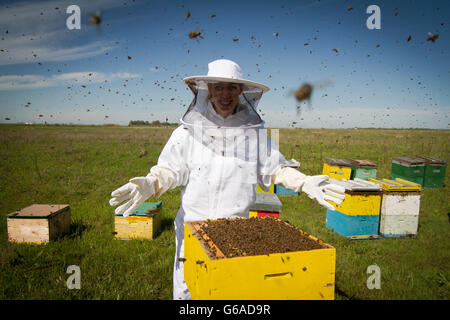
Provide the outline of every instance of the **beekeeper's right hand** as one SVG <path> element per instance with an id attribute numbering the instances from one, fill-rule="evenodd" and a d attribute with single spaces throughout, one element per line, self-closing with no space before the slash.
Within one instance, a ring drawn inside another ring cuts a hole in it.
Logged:
<path id="1" fill-rule="evenodd" d="M 128 183 L 122 186 L 111 193 L 111 198 L 109 202 L 111 206 L 115 206 L 124 201 L 126 201 L 123 204 L 115 209 L 115 214 L 119 215 L 123 213 L 123 216 L 126 217 L 138 208 L 144 201 L 153 196 L 154 196 L 156 188 L 155 187 L 155 183 L 157 183 L 157 179 L 149 174 L 148 176 L 144 177 L 138 177 L 130 179 Z"/>
<path id="2" fill-rule="evenodd" d="M 115 214 L 119 215 L 123 213 L 124 218 L 128 216 L 133 212 L 146 200 L 151 197 L 155 197 L 157 198 L 169 189 L 175 187 L 176 183 L 176 175 L 171 169 L 156 166 L 151 169 L 151 172 L 145 177 L 138 177 L 130 179 L 128 183 L 117 189 L 111 193 L 111 198 L 109 202 L 111 206 L 115 206 L 124 201 L 126 202 L 115 209 Z"/>

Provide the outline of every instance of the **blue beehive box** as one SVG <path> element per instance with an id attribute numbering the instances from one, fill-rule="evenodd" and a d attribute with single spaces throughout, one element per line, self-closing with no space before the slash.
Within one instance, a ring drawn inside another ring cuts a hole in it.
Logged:
<path id="1" fill-rule="evenodd" d="M 282 185 L 275 185 L 275 194 L 280 195 L 298 195 L 298 192 L 296 192 L 292 190 L 284 188 Z M 290 159 L 284 166 L 293 168 L 298 170 L 299 172 L 300 164 L 300 163 L 294 159 Z"/>
<path id="2" fill-rule="evenodd" d="M 335 210 L 327 209 L 326 222 L 327 227 L 337 233 L 351 240 L 360 239 L 375 239 L 379 237 L 378 233 L 380 217 L 381 197 L 382 194 L 381 185 L 357 178 L 354 180 L 342 180 L 330 179 L 330 182 L 345 187 L 345 195 L 346 197 L 340 205 L 334 205 Z"/>

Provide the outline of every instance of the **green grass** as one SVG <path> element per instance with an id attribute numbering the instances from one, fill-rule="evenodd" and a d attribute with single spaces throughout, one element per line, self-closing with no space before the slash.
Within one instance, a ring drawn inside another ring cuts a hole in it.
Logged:
<path id="1" fill-rule="evenodd" d="M 0 299 L 172 299 L 172 274 L 175 236 L 173 222 L 180 203 L 180 188 L 172 190 L 161 196 L 163 204 L 161 233 L 153 240 L 139 240 L 127 241 L 113 240 L 114 210 L 108 203 L 111 191 L 125 183 L 132 177 L 146 175 L 157 159 L 173 128 L 139 128 L 96 126 L 44 126 L 0 125 L 0 156 L 2 183 L 0 187 Z M 445 188 L 433 190 L 424 190 L 421 202 L 419 235 L 414 239 L 389 239 L 350 241 L 325 228 L 325 209 L 305 196 L 280 197 L 283 204 L 281 218 L 334 246 L 337 252 L 336 271 L 336 299 L 450 299 L 449 182 L 447 173 Z M 450 131 L 418 130 L 316 130 L 282 129 L 280 133 L 280 148 L 287 158 L 294 158 L 301 162 L 301 171 L 310 175 L 321 174 L 324 157 L 370 159 L 378 162 L 378 178 L 389 178 L 392 156 L 422 154 L 450 160 Z M 6 214 L 34 203 L 69 204 L 71 208 L 71 228 L 69 234 L 45 246 L 10 244 L 7 239 Z M 367 277 L 366 268 L 374 263 L 381 269 L 381 290 L 369 290 L 366 285 Z M 68 265 L 78 265 L 81 270 L 81 290 L 67 290 L 66 281 L 69 276 L 66 272 Z M 142 150 L 148 150 L 147 156 L 138 157 Z"/>

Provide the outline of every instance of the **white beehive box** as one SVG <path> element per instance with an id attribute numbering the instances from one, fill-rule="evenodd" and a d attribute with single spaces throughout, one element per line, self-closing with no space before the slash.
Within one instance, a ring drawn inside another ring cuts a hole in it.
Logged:
<path id="1" fill-rule="evenodd" d="M 389 180 L 385 179 L 381 180 L 370 180 L 374 182 L 379 183 L 383 186 L 383 194 L 380 219 L 380 227 L 379 231 L 381 236 L 386 237 L 416 237 L 418 232 L 421 194 L 421 185 L 412 182 L 397 178 L 396 180 Z"/>

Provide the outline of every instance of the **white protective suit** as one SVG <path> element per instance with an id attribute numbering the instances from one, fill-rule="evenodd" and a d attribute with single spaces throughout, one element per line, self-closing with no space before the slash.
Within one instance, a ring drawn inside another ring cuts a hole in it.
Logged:
<path id="1" fill-rule="evenodd" d="M 309 177 L 291 168 L 282 166 L 287 162 L 274 142 L 268 138 L 263 122 L 255 110 L 263 93 L 267 87 L 244 80 L 239 82 L 233 74 L 227 81 L 242 84 L 242 92 L 239 97 L 240 101 L 235 113 L 224 118 L 216 112 L 207 97 L 208 93 L 206 82 L 201 80 L 191 81 L 188 77 L 185 81 L 194 93 L 194 99 L 181 121 L 182 125 L 175 129 L 160 155 L 156 166 L 152 167 L 149 174 L 145 177 L 134 178 L 127 184 L 112 193 L 111 205 L 115 205 L 125 200 L 130 200 L 116 210 L 116 214 L 126 211 L 124 215 L 129 213 L 148 197 L 158 197 L 169 189 L 181 186 L 181 204 L 174 222 L 176 235 L 176 247 L 173 276 L 173 299 L 190 299 L 191 297 L 184 280 L 184 266 L 181 258 L 184 258 L 184 222 L 200 220 L 224 218 L 244 218 L 249 216 L 249 207 L 256 199 L 256 186 L 257 182 L 266 192 L 272 183 L 281 184 L 295 191 L 303 191 L 323 204 L 334 208 L 323 200 L 330 200 L 339 203 L 341 195 L 330 192 L 320 184 L 323 179 L 316 180 L 320 176 Z M 210 72 L 215 67 L 230 67 L 241 77 L 240 68 L 234 62 L 227 60 L 217 60 L 209 64 Z M 322 195 L 322 190 L 327 191 L 328 195 Z M 344 191 L 334 188 L 340 192 Z"/>
<path id="2" fill-rule="evenodd" d="M 266 191 L 270 187 L 272 174 L 286 161 L 276 146 L 267 136 L 263 122 L 257 114 L 255 108 L 259 99 L 254 96 L 251 106 L 244 98 L 236 113 L 224 118 L 216 113 L 210 102 L 206 103 L 207 90 L 192 88 L 196 97 L 182 120 L 183 124 L 175 130 L 163 150 L 158 160 L 157 166 L 153 167 L 150 172 L 156 175 L 162 167 L 175 173 L 175 181 L 171 188 L 181 186 L 181 205 L 175 220 L 176 242 L 176 251 L 174 264 L 173 293 L 174 299 L 189 299 L 190 295 L 185 284 L 183 262 L 178 260 L 184 257 L 184 222 L 189 221 L 236 217 L 248 217 L 250 205 L 255 201 L 257 182 Z"/>

